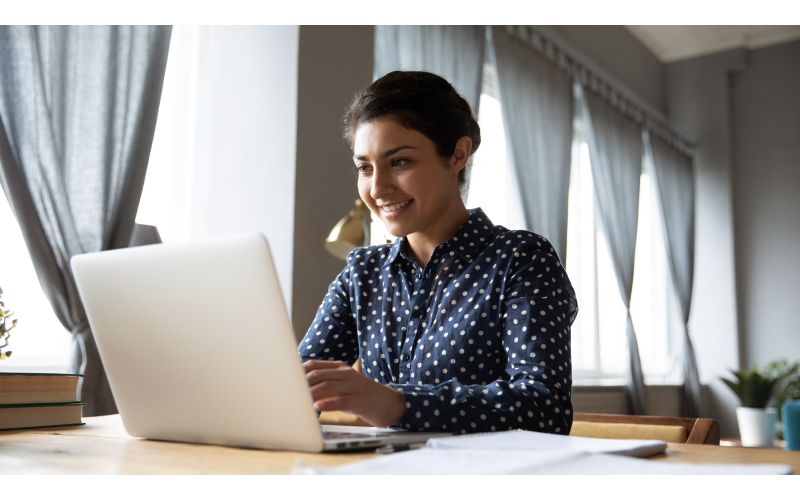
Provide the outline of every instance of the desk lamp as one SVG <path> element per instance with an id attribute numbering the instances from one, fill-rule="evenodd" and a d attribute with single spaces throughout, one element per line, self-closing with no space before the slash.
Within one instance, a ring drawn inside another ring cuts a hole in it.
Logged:
<path id="1" fill-rule="evenodd" d="M 354 208 L 350 211 L 348 215 L 340 220 L 332 230 L 325 242 L 325 248 L 332 255 L 340 259 L 345 260 L 350 251 L 358 247 L 364 246 L 368 246 L 370 241 L 370 226 L 371 216 L 370 212 L 361 199 L 356 199 Z"/>

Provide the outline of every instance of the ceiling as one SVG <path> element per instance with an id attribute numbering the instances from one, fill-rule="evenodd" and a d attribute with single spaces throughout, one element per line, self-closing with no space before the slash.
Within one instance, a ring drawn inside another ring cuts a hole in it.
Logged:
<path id="1" fill-rule="evenodd" d="M 639 26 L 625 26 L 640 41 L 661 61 L 666 63 L 721 51 L 738 48 L 754 49 L 785 42 L 800 38 L 800 26 L 749 26 L 745 25 L 729 26 L 720 25 L 706 26 L 689 25 L 675 26 Z"/>

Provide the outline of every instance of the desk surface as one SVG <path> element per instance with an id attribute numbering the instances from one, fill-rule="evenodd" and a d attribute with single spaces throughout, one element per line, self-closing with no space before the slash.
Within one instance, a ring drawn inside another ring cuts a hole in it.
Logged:
<path id="1" fill-rule="evenodd" d="M 254 450 L 216 446 L 154 441 L 130 437 L 125 431 L 118 415 L 84 418 L 86 426 L 50 428 L 19 431 L 0 431 L 0 473 L 5 474 L 288 474 L 297 459 L 313 465 L 333 466 L 376 457 L 374 452 L 360 452 L 316 454 Z M 669 444 L 666 452 L 649 459 L 667 462 L 744 464 L 763 463 L 783 463 L 792 465 L 794 473 L 800 473 L 800 452 L 701 445 Z"/>

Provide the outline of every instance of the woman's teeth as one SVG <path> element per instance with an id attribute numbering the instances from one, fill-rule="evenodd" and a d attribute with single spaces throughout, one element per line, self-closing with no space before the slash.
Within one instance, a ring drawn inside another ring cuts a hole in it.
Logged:
<path id="1" fill-rule="evenodd" d="M 394 205 L 381 207 L 383 211 L 389 213 L 404 207 L 412 201 L 410 200 Z"/>

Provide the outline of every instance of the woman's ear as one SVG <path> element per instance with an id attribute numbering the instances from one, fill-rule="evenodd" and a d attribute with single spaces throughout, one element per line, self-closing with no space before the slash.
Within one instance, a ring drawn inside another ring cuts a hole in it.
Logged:
<path id="1" fill-rule="evenodd" d="M 473 143 L 471 138 L 467 136 L 464 136 L 457 141 L 451 161 L 451 172 L 456 174 L 465 168 L 471 152 Z"/>

